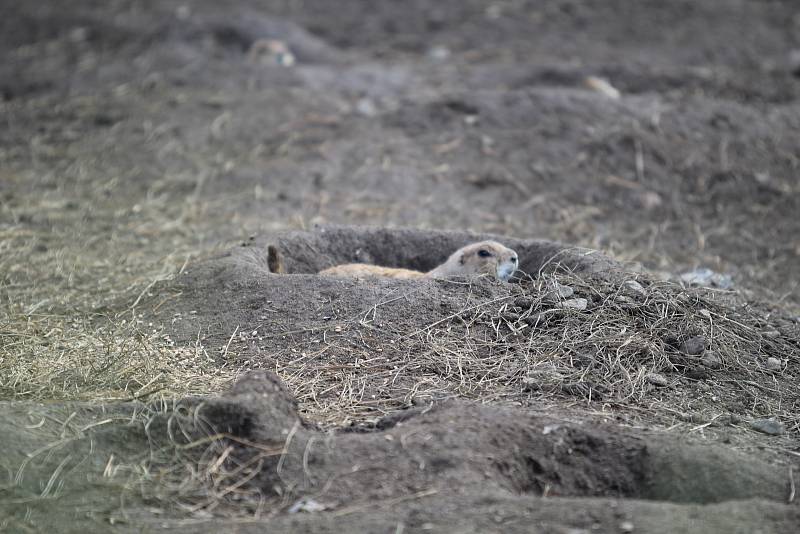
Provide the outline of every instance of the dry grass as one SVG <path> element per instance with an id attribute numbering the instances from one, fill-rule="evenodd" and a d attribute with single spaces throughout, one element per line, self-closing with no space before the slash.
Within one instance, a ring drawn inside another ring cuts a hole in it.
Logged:
<path id="1" fill-rule="evenodd" d="M 685 288 L 677 284 L 639 276 L 638 285 L 560 272 L 527 279 L 500 298 L 477 300 L 458 313 L 410 332 L 372 323 L 370 312 L 330 328 L 325 336 L 313 330 L 298 336 L 290 350 L 273 354 L 277 371 L 297 396 L 308 415 L 320 422 L 342 424 L 355 420 L 372 420 L 415 403 L 457 397 L 486 402 L 544 407 L 582 404 L 585 408 L 617 411 L 626 407 L 644 409 L 653 418 L 683 416 L 700 419 L 724 412 L 746 419 L 759 416 L 779 417 L 790 428 L 799 428 L 796 408 L 800 402 L 800 389 L 794 374 L 800 359 L 797 326 L 729 294 L 711 290 Z M 681 352 L 680 343 L 694 336 L 703 336 L 720 364 Z M 564 307 L 564 301 L 584 297 L 589 303 L 586 311 Z M 569 287 L 575 293 L 567 298 L 555 295 L 555 284 Z M 767 369 L 767 358 L 781 359 L 783 366 L 779 371 Z"/>
<path id="2" fill-rule="evenodd" d="M 257 518 L 270 512 L 274 513 L 287 504 L 280 496 L 272 496 L 269 503 L 259 488 L 247 483 L 262 472 L 268 462 L 272 464 L 285 452 L 284 447 L 253 443 L 236 436 L 219 432 L 199 414 L 202 404 L 186 402 L 151 405 L 139 414 L 137 424 L 147 435 L 151 447 L 140 455 L 138 461 L 131 460 L 119 466 L 128 491 L 163 509 L 165 513 L 182 517 L 187 521 L 208 519 L 217 508 L 224 508 L 225 515 L 234 518 Z M 275 490 L 281 493 L 281 488 L 276 485 Z"/>
<path id="3" fill-rule="evenodd" d="M 584 413 L 596 410 L 619 413 L 632 409 L 650 424 L 680 414 L 696 425 L 731 425 L 731 413 L 745 420 L 761 416 L 778 417 L 791 431 L 797 431 L 800 388 L 792 370 L 800 364 L 797 330 L 760 308 L 742 303 L 732 294 L 689 288 L 640 276 L 634 288 L 619 280 L 589 278 L 562 271 L 527 279 L 498 298 L 477 299 L 457 313 L 409 332 L 390 331 L 373 323 L 371 312 L 330 327 L 355 345 L 359 339 L 363 347 L 341 354 L 335 345 L 301 340 L 279 359 L 278 372 L 299 400 L 308 417 L 324 424 L 366 423 L 416 403 L 455 397 L 497 404 L 520 404 L 539 409 L 555 407 L 563 413 L 570 405 L 582 404 Z M 239 437 L 223 434 L 196 414 L 196 404 L 152 403 L 139 415 L 142 428 L 147 429 L 152 448 L 141 455 L 141 461 L 125 464 L 129 489 L 165 510 L 182 511 L 189 522 L 220 513 L 241 520 L 263 517 L 291 505 L 292 493 L 264 496 L 251 478 L 274 468 L 282 448 L 242 442 Z M 722 362 L 705 381 L 687 380 L 687 370 L 703 368 L 700 358 L 681 353 L 674 345 L 691 336 L 704 335 Z M 566 299 L 587 298 L 588 310 L 567 309 L 552 288 L 566 286 L 575 292 Z M 768 371 L 764 365 L 767 357 L 785 357 L 783 371 Z M 666 386 L 652 383 L 653 372 L 667 379 Z M 220 382 L 204 386 L 219 392 Z M 708 394 L 708 404 L 697 396 Z"/>
<path id="4" fill-rule="evenodd" d="M 237 375 L 235 369 L 220 369 L 199 348 L 171 346 L 159 327 L 145 323 L 131 304 L 156 281 L 174 276 L 191 258 L 214 251 L 218 245 L 201 243 L 214 221 L 207 216 L 214 206 L 196 196 L 182 197 L 160 191 L 172 182 L 180 182 L 181 177 L 168 176 L 152 185 L 150 193 L 128 191 L 142 186 L 116 178 L 105 180 L 83 180 L 83 166 L 63 168 L 61 179 L 53 181 L 49 174 L 40 176 L 27 172 L 3 176 L 14 192 L 13 202 L 0 202 L 0 400 L 129 400 L 212 392 Z M 132 194 L 140 199 L 132 206 L 129 201 Z"/>
<path id="5" fill-rule="evenodd" d="M 0 328 L 0 398 L 19 400 L 85 400 L 100 401 L 148 399 L 154 395 L 166 397 L 208 393 L 218 391 L 235 376 L 235 371 L 220 370 L 203 350 L 171 345 L 158 330 L 140 320 L 112 320 L 94 317 L 72 317 L 20 313 L 3 318 Z"/>

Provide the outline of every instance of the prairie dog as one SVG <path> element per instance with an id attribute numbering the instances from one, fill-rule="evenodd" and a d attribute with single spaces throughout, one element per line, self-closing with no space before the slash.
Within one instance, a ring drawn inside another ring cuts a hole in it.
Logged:
<path id="1" fill-rule="evenodd" d="M 360 277 L 375 276 L 397 278 L 442 278 L 452 276 L 467 276 L 488 275 L 504 281 L 508 280 L 518 268 L 518 256 L 516 252 L 495 241 L 483 241 L 468 245 L 457 250 L 442 264 L 427 273 L 407 269 L 383 267 L 369 264 L 347 264 L 334 266 L 320 271 L 321 275 L 348 277 Z"/>

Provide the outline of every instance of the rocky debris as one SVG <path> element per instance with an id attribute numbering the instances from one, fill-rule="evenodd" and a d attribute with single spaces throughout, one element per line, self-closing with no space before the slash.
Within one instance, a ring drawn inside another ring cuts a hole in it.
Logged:
<path id="1" fill-rule="evenodd" d="M 765 367 L 769 370 L 774 371 L 779 371 L 782 369 L 783 365 L 780 359 L 772 357 L 768 357 Z"/>
<path id="2" fill-rule="evenodd" d="M 329 508 L 329 506 L 307 497 L 303 497 L 294 503 L 288 510 L 289 515 L 301 512 L 313 513 L 323 511 Z"/>
<path id="3" fill-rule="evenodd" d="M 364 97 L 359 99 L 356 103 L 355 108 L 357 112 L 361 115 L 368 117 L 373 117 L 378 114 L 378 110 L 373 100 L 369 98 Z"/>
<path id="4" fill-rule="evenodd" d="M 682 353 L 689 355 L 699 355 L 703 353 L 708 346 L 708 342 L 705 336 L 700 335 L 698 336 L 694 336 L 684 341 L 679 348 Z"/>
<path id="5" fill-rule="evenodd" d="M 787 66 L 791 73 L 795 76 L 800 76 L 800 49 L 794 49 L 789 52 L 787 60 Z"/>
<path id="6" fill-rule="evenodd" d="M 762 336 L 763 336 L 769 339 L 775 339 L 780 338 L 781 334 L 778 330 L 774 329 L 770 329 L 762 332 Z"/>
<path id="7" fill-rule="evenodd" d="M 704 353 L 700 360 L 701 364 L 710 369 L 717 369 L 722 367 L 722 359 L 716 352 L 711 351 Z"/>
<path id="8" fill-rule="evenodd" d="M 733 285 L 733 281 L 730 275 L 719 273 L 706 268 L 699 268 L 681 274 L 680 279 L 685 283 L 696 286 L 710 287 L 714 287 L 722 289 L 730 289 Z"/>
<path id="9" fill-rule="evenodd" d="M 535 300 L 533 298 L 526 296 L 523 296 L 516 298 L 513 305 L 522 310 L 527 310 L 531 308 L 535 304 Z"/>
<path id="10" fill-rule="evenodd" d="M 586 310 L 588 304 L 588 300 L 584 298 L 574 298 L 559 303 L 558 306 L 559 308 L 568 309 L 572 309 L 580 311 Z"/>
<path id="11" fill-rule="evenodd" d="M 657 373 L 650 373 L 646 376 L 646 380 L 651 384 L 658 387 L 665 387 L 669 385 L 669 382 L 666 377 L 661 374 Z"/>
<path id="12" fill-rule="evenodd" d="M 628 296 L 638 296 L 643 297 L 647 296 L 647 292 L 643 286 L 638 282 L 634 280 L 628 280 L 623 283 L 623 288 Z"/>
<path id="13" fill-rule="evenodd" d="M 621 92 L 608 81 L 606 79 L 595 76 L 587 76 L 584 81 L 585 86 L 611 99 L 616 100 L 621 99 Z"/>
<path id="14" fill-rule="evenodd" d="M 574 290 L 572 287 L 561 284 L 555 280 L 551 280 L 547 285 L 547 292 L 544 299 L 553 300 L 559 300 L 568 298 L 574 295 Z"/>
<path id="15" fill-rule="evenodd" d="M 451 57 L 451 53 L 450 49 L 444 46 L 439 45 L 431 48 L 427 52 L 427 56 L 431 59 L 438 61 L 446 61 Z"/>
<path id="16" fill-rule="evenodd" d="M 768 419 L 760 419 L 754 420 L 750 423 L 751 429 L 770 435 L 783 435 L 785 432 L 785 428 L 782 423 L 774 419 L 766 418 Z"/>

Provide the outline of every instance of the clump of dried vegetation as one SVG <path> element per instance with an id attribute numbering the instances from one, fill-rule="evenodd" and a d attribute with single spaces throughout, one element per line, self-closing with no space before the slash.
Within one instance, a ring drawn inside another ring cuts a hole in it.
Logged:
<path id="1" fill-rule="evenodd" d="M 651 404 L 648 393 L 684 389 L 697 383 L 722 395 L 726 391 L 759 392 L 751 411 L 794 418 L 786 409 L 800 400 L 793 376 L 799 359 L 797 325 L 737 299 L 733 294 L 705 289 L 689 289 L 675 283 L 639 275 L 635 278 L 588 278 L 563 271 L 524 280 L 509 297 L 496 305 L 467 311 L 446 324 L 433 325 L 420 331 L 431 367 L 440 369 L 444 375 L 457 376 L 459 391 L 493 395 L 505 389 L 515 398 L 521 389 L 539 397 L 561 394 L 617 404 Z M 768 362 L 780 361 L 780 368 L 769 368 Z"/>
<path id="2" fill-rule="evenodd" d="M 0 349 L 0 396 L 5 399 L 24 400 L 82 400 L 103 401 L 148 399 L 154 395 L 167 397 L 218 391 L 232 376 L 216 367 L 212 359 L 199 348 L 175 347 L 165 340 L 161 330 L 136 319 L 38 314 L 18 311 L 0 319 L 0 335 L 3 339 Z"/>
<path id="3" fill-rule="evenodd" d="M 295 360 L 282 359 L 277 371 L 300 400 L 308 418 L 324 424 L 368 423 L 411 405 L 455 397 L 490 403 L 526 405 L 538 409 L 582 404 L 584 411 L 609 413 L 629 409 L 643 413 L 641 418 L 656 425 L 662 416 L 692 415 L 691 425 L 733 425 L 762 415 L 778 419 L 791 431 L 797 432 L 800 391 L 795 370 L 800 362 L 800 337 L 795 322 L 743 301 L 732 293 L 686 287 L 646 276 L 599 278 L 558 271 L 525 278 L 498 297 L 478 300 L 451 315 L 410 332 L 391 331 L 372 322 L 377 313 L 329 326 L 337 333 L 377 350 L 357 360 L 319 343 L 316 335 L 299 342 Z M 234 502 L 242 515 L 258 516 L 291 505 L 291 493 L 265 496 L 248 482 L 285 453 L 284 449 L 242 442 L 219 431 L 192 412 L 192 405 L 164 406 L 149 416 L 171 429 L 170 437 L 133 470 L 148 497 L 199 517 Z M 232 451 L 244 446 L 251 453 L 231 463 Z M 767 359 L 780 360 L 781 368 L 769 369 Z M 313 346 L 323 359 L 298 347 Z M 145 424 L 157 433 L 157 425 Z"/>
<path id="4" fill-rule="evenodd" d="M 800 397 L 796 373 L 800 360 L 798 324 L 763 305 L 748 303 L 734 293 L 694 288 L 640 274 L 617 277 L 591 277 L 558 270 L 527 278 L 490 298 L 474 298 L 447 318 L 426 324 L 422 318 L 414 331 L 398 328 L 380 317 L 380 304 L 352 319 L 293 334 L 290 347 L 258 354 L 260 365 L 271 365 L 293 390 L 307 415 L 320 422 L 342 424 L 356 420 L 369 421 L 419 402 L 458 397 L 479 401 L 536 407 L 581 405 L 601 411 L 630 407 L 670 418 L 700 411 L 713 418 L 725 414 L 745 420 L 757 416 L 780 418 L 790 428 L 798 428 L 796 412 Z"/>

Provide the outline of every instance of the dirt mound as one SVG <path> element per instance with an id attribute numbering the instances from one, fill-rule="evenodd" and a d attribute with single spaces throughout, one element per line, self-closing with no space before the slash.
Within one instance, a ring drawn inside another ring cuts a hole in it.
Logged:
<path id="1" fill-rule="evenodd" d="M 669 1 L 479 0 L 423 1 L 304 0 L 82 1 L 0 2 L 0 354 L 0 473 L 0 531 L 258 531 L 663 532 L 796 532 L 800 382 L 798 133 L 800 129 L 800 36 L 794 0 Z M 336 262 L 364 261 L 427 270 L 463 243 L 492 234 L 518 250 L 527 274 L 509 284 L 488 280 L 343 280 L 313 274 Z M 706 266 L 731 290 L 685 287 L 675 274 Z M 270 243 L 282 249 L 290 273 L 278 277 L 265 268 Z M 281 41 L 282 55 L 265 53 L 268 39 Z M 658 272 L 624 269 L 633 261 Z M 456 232 L 385 229 L 396 226 Z"/>
<path id="2" fill-rule="evenodd" d="M 330 322 L 363 316 L 376 306 L 382 308 L 394 325 L 423 325 L 425 321 L 445 318 L 454 311 L 460 299 L 459 294 L 467 296 L 476 290 L 484 299 L 509 294 L 508 285 L 484 283 L 477 290 L 471 285 L 429 280 L 410 283 L 406 281 L 372 280 L 365 283 L 328 277 L 306 276 L 340 263 L 362 262 L 427 271 L 446 260 L 452 252 L 468 243 L 485 239 L 496 239 L 519 252 L 521 277 L 528 273 L 538 274 L 542 269 L 563 269 L 579 273 L 613 273 L 622 267 L 599 252 L 542 240 L 527 240 L 484 234 L 372 228 L 322 227 L 313 232 L 293 232 L 250 240 L 221 256 L 188 266 L 175 280 L 157 285 L 152 298 L 142 308 L 158 319 L 171 318 L 171 335 L 176 342 L 187 343 L 200 338 L 217 343 L 228 340 L 233 328 L 246 332 L 266 328 L 272 337 L 284 336 L 286 332 L 311 327 L 320 320 Z M 269 271 L 267 247 L 272 243 L 281 251 L 288 275 L 275 275 Z M 420 306 L 420 314 L 416 317 L 408 306 Z M 405 302 L 402 308 L 395 304 L 399 299 Z"/>
<path id="3" fill-rule="evenodd" d="M 469 493 L 481 489 L 546 496 L 579 497 L 622 497 L 702 504 L 753 498 L 783 501 L 790 492 L 784 470 L 720 447 L 696 446 L 668 436 L 645 437 L 629 432 L 609 432 L 598 428 L 486 406 L 454 402 L 415 408 L 412 413 L 377 422 L 375 431 L 348 432 L 326 435 L 307 427 L 292 405 L 293 400 L 276 375 L 261 372 L 245 376 L 221 399 L 206 399 L 187 415 L 181 428 L 194 440 L 203 437 L 190 429 L 192 420 L 203 420 L 200 430 L 233 436 L 230 465 L 254 464 L 253 457 L 262 456 L 261 469 L 249 482 L 263 495 L 284 496 L 289 492 L 313 496 L 320 501 L 333 500 L 339 505 L 369 498 L 392 499 L 408 493 L 434 488 Z M 348 475 L 332 486 L 331 479 L 350 468 Z M 270 448 L 282 454 L 271 456 L 263 452 Z M 243 440 L 260 446 L 242 445 Z"/>
<path id="4" fill-rule="evenodd" d="M 195 518 L 192 531 L 211 532 L 224 523 L 235 532 L 248 532 L 255 527 L 327 532 L 333 525 L 430 528 L 463 523 L 469 532 L 487 523 L 507 531 L 530 531 L 531 525 L 564 524 L 576 529 L 626 530 L 625 523 L 650 530 L 691 531 L 692 518 L 703 504 L 702 519 L 694 519 L 704 532 L 730 532 L 731 527 L 788 533 L 800 518 L 799 507 L 782 505 L 793 488 L 785 470 L 750 455 L 665 434 L 603 427 L 519 410 L 454 401 L 421 405 L 360 430 L 322 430 L 299 416 L 294 398 L 274 373 L 256 372 L 244 376 L 222 397 L 188 398 L 171 405 L 108 404 L 102 411 L 87 405 L 12 406 L 2 423 L 9 461 L 29 453 L 17 475 L 19 481 L 6 504 L 6 526 L 32 521 L 43 527 L 51 520 L 41 499 L 52 494 L 91 510 L 111 492 L 122 495 L 127 505 L 111 514 L 112 524 L 156 528 L 152 507 L 171 502 L 171 508 L 159 510 L 161 527 L 189 528 L 175 510 L 182 509 Z M 81 429 L 41 422 L 35 431 L 10 431 L 27 418 L 58 421 L 61 413 L 92 422 Z M 71 524 L 92 530 L 90 517 L 76 513 Z M 378 515 L 361 513 L 368 507 L 386 510 Z M 557 517 L 575 506 L 584 511 Z M 49 443 L 45 434 L 60 434 L 61 438 Z M 38 485 L 49 477 L 43 493 Z"/>
<path id="5" fill-rule="evenodd" d="M 548 242 L 450 232 L 330 227 L 313 232 L 296 232 L 251 240 L 223 255 L 188 266 L 179 277 L 156 285 L 138 307 L 145 321 L 162 325 L 169 342 L 199 350 L 218 365 L 280 370 L 303 403 L 312 402 L 317 416 L 327 413 L 339 422 L 348 421 L 346 414 L 369 419 L 421 400 L 439 399 L 454 395 L 478 399 L 486 395 L 530 406 L 551 395 L 654 406 L 650 398 L 656 395 L 670 418 L 672 409 L 709 411 L 702 419 L 723 405 L 727 423 L 758 418 L 779 417 L 792 426 L 797 421 L 790 408 L 798 399 L 794 377 L 799 331 L 793 320 L 723 293 L 699 289 L 693 290 L 640 273 L 633 273 L 599 253 Z M 443 280 L 341 279 L 313 274 L 333 264 L 357 261 L 428 270 L 465 243 L 491 237 L 518 250 L 523 273 L 511 284 L 485 280 Z M 272 243 L 282 250 L 289 274 L 272 274 L 267 267 L 267 247 Z M 740 392 L 720 386 L 712 401 L 702 400 L 713 384 L 738 383 Z M 766 404 L 755 411 L 745 405 L 742 394 Z M 777 381 L 785 389 L 774 390 L 769 384 Z"/>

